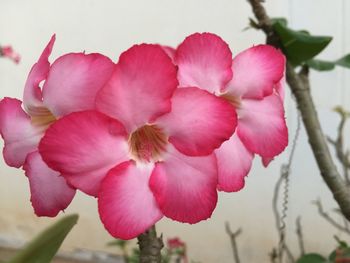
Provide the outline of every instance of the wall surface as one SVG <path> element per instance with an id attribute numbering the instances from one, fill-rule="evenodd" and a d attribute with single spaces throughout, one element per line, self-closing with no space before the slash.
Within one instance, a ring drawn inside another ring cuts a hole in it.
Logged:
<path id="1" fill-rule="evenodd" d="M 246 48 L 264 41 L 262 33 L 252 30 L 243 31 L 252 15 L 249 5 L 245 0 L 150 0 L 146 1 L 138 0 L 123 1 L 119 0 L 57 0 L 0 0 L 0 38 L 1 44 L 12 44 L 22 55 L 22 62 L 17 66 L 7 60 L 0 59 L 0 98 L 5 96 L 21 98 L 24 84 L 28 72 L 52 34 L 57 33 L 57 39 L 52 56 L 52 60 L 64 53 L 74 51 L 99 52 L 107 55 L 117 61 L 119 54 L 133 44 L 142 42 L 159 43 L 175 46 L 190 33 L 207 31 L 216 33 L 228 42 L 235 54 Z M 243 191 L 230 194 L 221 193 L 218 205 L 211 219 L 195 225 L 180 224 L 164 218 L 158 225 L 158 230 L 163 233 L 165 238 L 179 236 L 188 243 L 191 258 L 203 262 L 233 262 L 230 244 L 224 228 L 224 222 L 229 221 L 233 230 L 241 226 L 243 231 L 238 240 L 242 262 L 269 262 L 268 254 L 278 241 L 271 205 L 274 185 L 279 175 L 281 164 L 287 160 L 290 148 L 273 162 L 268 169 L 264 169 L 257 158 Z M 295 218 L 301 215 L 307 251 L 317 251 L 326 254 L 335 246 L 333 235 L 339 233 L 318 216 L 316 208 L 311 202 L 319 197 L 328 211 L 336 206 L 320 176 L 308 144 L 303 127 L 298 142 L 290 180 L 289 205 L 287 222 L 287 238 L 297 256 L 298 250 L 295 233 Z M 335 59 L 350 51 L 350 2 L 346 0 L 269 0 L 266 5 L 271 16 L 288 17 L 291 26 L 297 29 L 305 28 L 316 34 L 334 36 L 334 40 L 320 57 L 324 59 Z M 46 225 L 52 222 L 52 219 L 35 217 L 32 210 L 27 179 L 21 170 L 7 167 L 1 158 L 0 163 L 0 237 L 19 240 L 27 240 Z M 343 105 L 350 111 L 350 72 L 339 68 L 329 73 L 311 72 L 312 89 L 326 135 L 335 136 L 339 117 L 330 110 L 336 105 Z M 104 229 L 99 220 L 94 199 L 79 193 L 65 213 L 79 213 L 81 218 L 79 222 L 67 239 L 63 246 L 65 250 L 84 248 L 103 250 L 107 249 L 105 245 L 111 238 Z M 286 108 L 290 137 L 294 136 L 297 125 L 297 116 L 293 99 L 287 90 Z"/>

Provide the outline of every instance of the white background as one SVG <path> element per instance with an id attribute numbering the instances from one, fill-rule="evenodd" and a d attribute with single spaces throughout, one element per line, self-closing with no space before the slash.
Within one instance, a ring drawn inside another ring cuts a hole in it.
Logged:
<path id="1" fill-rule="evenodd" d="M 51 61 L 66 52 L 99 52 L 109 56 L 116 62 L 121 52 L 134 44 L 144 42 L 175 46 L 191 33 L 208 31 L 218 34 L 230 44 L 234 54 L 255 44 L 264 43 L 263 33 L 252 30 L 242 31 L 248 25 L 248 17 L 252 17 L 250 7 L 245 0 L 144 0 L 63 0 L 59 1 L 47 0 L 0 0 L 0 43 L 13 45 L 22 56 L 21 64 L 16 65 L 5 59 L 0 59 L 0 97 L 7 96 L 21 98 L 24 84 L 27 74 L 53 33 L 58 34 Z M 224 222 L 229 221 L 233 229 L 242 227 L 243 231 L 238 241 L 242 262 L 269 262 L 268 254 L 277 243 L 277 238 L 271 206 L 273 187 L 279 174 L 280 166 L 287 158 L 288 150 L 272 163 L 268 169 L 264 169 L 257 158 L 246 184 L 245 189 L 238 193 L 226 194 L 221 193 L 218 205 L 211 219 L 195 225 L 181 224 L 164 218 L 158 225 L 158 230 L 164 234 L 164 238 L 178 236 L 187 242 L 191 258 L 203 262 L 233 262 L 230 244 L 224 229 Z M 307 251 L 320 251 L 326 255 L 335 245 L 332 234 L 340 234 L 317 215 L 316 207 L 310 203 L 320 196 L 327 210 L 335 207 L 328 190 L 324 185 L 317 169 L 303 129 L 302 130 L 291 175 L 289 208 L 287 223 L 288 239 L 296 256 L 298 252 L 295 233 L 295 218 L 301 215 Z M 350 2 L 346 0 L 270 0 L 266 5 L 271 16 L 287 17 L 291 26 L 296 29 L 305 28 L 316 34 L 334 36 L 334 40 L 320 57 L 326 59 L 336 59 L 346 52 L 350 54 Z M 0 160 L 0 237 L 9 239 L 28 240 L 53 219 L 35 217 L 31 208 L 28 183 L 22 171 L 8 167 Z M 332 107 L 340 104 L 350 110 L 350 72 L 339 68 L 331 73 L 311 72 L 312 90 L 321 118 L 323 128 L 328 135 L 335 135 L 339 117 L 331 111 Z M 79 193 L 66 213 L 79 212 L 80 220 L 65 242 L 63 248 L 69 250 L 79 247 L 102 250 L 107 250 L 105 245 L 111 238 L 104 229 L 98 218 L 95 200 Z M 290 135 L 293 136 L 296 128 L 296 115 L 295 108 L 288 89 L 287 94 L 286 109 Z"/>

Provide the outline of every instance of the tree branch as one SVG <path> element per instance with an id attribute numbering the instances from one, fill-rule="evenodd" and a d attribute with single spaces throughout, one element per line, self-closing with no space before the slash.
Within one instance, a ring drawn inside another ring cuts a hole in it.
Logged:
<path id="1" fill-rule="evenodd" d="M 164 245 L 162 239 L 162 235 L 161 237 L 157 237 L 155 226 L 153 226 L 148 230 L 144 233 L 138 236 L 138 243 L 140 250 L 140 263 L 161 263 L 161 249 L 162 249 Z"/>
<path id="2" fill-rule="evenodd" d="M 316 109 L 310 91 L 310 87 L 307 67 L 304 67 L 302 72 L 296 73 L 291 64 L 287 62 L 286 69 L 287 81 L 292 92 L 295 97 L 309 140 L 310 145 L 314 154 L 316 160 L 322 177 L 332 193 L 335 200 L 338 204 L 345 217 L 350 221 L 350 193 L 349 189 L 344 182 L 336 167 L 332 158 L 328 147 L 326 138 L 321 128 Z M 267 37 L 267 43 L 281 49 L 281 46 L 278 39 L 278 35 L 274 32 L 271 21 L 266 12 L 260 0 L 248 0 L 252 7 L 254 14 L 258 21 L 260 27 L 265 33 Z"/>
<path id="3" fill-rule="evenodd" d="M 349 176 L 350 164 L 349 154 L 344 149 L 344 137 L 343 139 L 344 130 L 346 122 L 349 117 L 350 114 L 343 109 L 342 107 L 338 106 L 333 110 L 339 114 L 341 119 L 338 128 L 337 136 L 336 140 L 330 139 L 332 138 L 327 137 L 328 142 L 333 145 L 336 152 L 336 155 L 343 168 L 344 178 L 348 186 L 350 185 L 350 180 Z"/>
<path id="4" fill-rule="evenodd" d="M 299 215 L 296 220 L 296 233 L 298 238 L 298 242 L 300 250 L 300 257 L 305 255 L 305 250 L 303 234 L 302 229 L 301 222 L 301 218 Z"/>
<path id="5" fill-rule="evenodd" d="M 339 230 L 347 234 L 350 234 L 350 230 L 346 226 L 343 226 L 340 224 L 330 216 L 329 215 L 329 214 L 324 211 L 321 201 L 318 199 L 319 200 L 312 202 L 317 206 L 320 216 L 322 217 L 329 223 Z"/>
<path id="6" fill-rule="evenodd" d="M 232 231 L 228 222 L 226 222 L 225 225 L 226 233 L 229 235 L 231 243 L 233 254 L 235 262 L 236 263 L 240 263 L 240 260 L 238 252 L 237 243 L 236 238 L 242 233 L 242 229 L 240 227 L 237 231 L 233 232 Z"/>

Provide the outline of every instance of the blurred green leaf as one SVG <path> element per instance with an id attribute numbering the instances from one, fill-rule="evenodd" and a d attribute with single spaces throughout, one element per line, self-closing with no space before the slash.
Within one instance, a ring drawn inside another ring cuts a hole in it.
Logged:
<path id="1" fill-rule="evenodd" d="M 133 247 L 132 252 L 128 259 L 128 263 L 139 263 L 140 261 L 140 250 L 138 248 L 134 248 Z"/>
<path id="2" fill-rule="evenodd" d="M 344 257 L 348 259 L 349 261 L 350 257 L 350 248 L 344 248 L 342 251 L 342 257 Z"/>
<path id="3" fill-rule="evenodd" d="M 7 263 L 49 263 L 57 252 L 62 243 L 67 235 L 76 223 L 78 219 L 78 215 L 69 215 L 64 217 L 46 229 L 37 236 L 31 241 L 16 255 Z"/>
<path id="4" fill-rule="evenodd" d="M 339 65 L 340 66 L 347 67 L 345 68 L 350 68 L 350 54 L 347 54 L 347 55 L 341 58 L 336 61 L 335 60 L 335 64 Z"/>
<path id="5" fill-rule="evenodd" d="M 308 254 L 307 254 L 298 259 L 297 263 L 330 263 L 330 261 L 329 261 L 322 256 L 318 254 L 312 253 Z"/>
<path id="6" fill-rule="evenodd" d="M 278 17 L 274 18 L 271 18 L 272 25 L 273 24 L 274 24 L 278 22 L 282 24 L 282 25 L 286 27 L 287 25 L 287 19 L 283 17 Z"/>
<path id="7" fill-rule="evenodd" d="M 333 62 L 323 60 L 315 59 L 310 59 L 312 60 L 308 60 L 306 63 L 309 67 L 315 70 L 322 71 L 329 71 L 334 69 L 335 67 L 335 63 Z"/>
<path id="8" fill-rule="evenodd" d="M 107 243 L 107 246 L 117 246 L 121 248 L 127 247 L 126 246 L 128 242 L 127 240 L 117 239 L 112 241 L 111 241 Z"/>
<path id="9" fill-rule="evenodd" d="M 339 258 L 345 259 L 349 260 L 350 258 L 350 248 L 346 248 L 340 249 L 342 248 L 338 248 L 338 252 L 335 251 L 337 250 L 332 251 L 332 252 L 329 256 L 328 258 L 330 262 L 335 262 L 336 257 L 337 253 L 339 254 L 337 255 L 341 255 L 337 257 Z"/>
<path id="10" fill-rule="evenodd" d="M 315 70 L 322 71 L 326 71 L 333 70 L 337 65 L 340 66 L 345 67 L 350 69 L 350 54 L 347 55 L 335 61 L 330 61 L 315 59 L 313 59 L 306 61 L 306 64 L 311 68 Z"/>
<path id="11" fill-rule="evenodd" d="M 259 25 L 258 22 L 256 22 L 253 18 L 249 18 L 249 27 L 256 29 L 259 29 Z"/>
<path id="12" fill-rule="evenodd" d="M 334 262 L 336 257 L 336 250 L 333 250 L 329 256 L 328 258 L 330 262 Z"/>
<path id="13" fill-rule="evenodd" d="M 334 239 L 336 240 L 338 244 L 338 248 L 345 249 L 343 248 L 348 248 L 348 245 L 346 241 L 342 240 L 336 235 L 334 235 Z M 337 106 L 339 107 L 335 107 L 335 111 L 336 111 L 340 112 L 344 110 L 341 106 Z"/>
<path id="14" fill-rule="evenodd" d="M 321 52 L 330 42 L 333 38 L 329 36 L 316 36 L 310 35 L 306 30 L 296 31 L 289 28 L 281 21 L 278 21 L 273 24 L 274 29 L 279 36 L 282 44 L 283 50 L 289 61 L 295 66 L 300 64 L 311 59 Z"/>

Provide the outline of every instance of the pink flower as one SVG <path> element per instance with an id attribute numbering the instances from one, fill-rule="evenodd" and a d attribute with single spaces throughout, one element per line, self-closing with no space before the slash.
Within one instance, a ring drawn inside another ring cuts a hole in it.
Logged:
<path id="1" fill-rule="evenodd" d="M 167 244 L 170 249 L 182 248 L 186 246 L 186 245 L 182 240 L 177 237 L 173 238 L 171 238 L 167 240 Z"/>
<path id="2" fill-rule="evenodd" d="M 70 184 L 90 195 L 98 197 L 99 214 L 107 230 L 115 237 L 125 239 L 134 238 L 156 223 L 164 215 L 179 222 L 195 223 L 210 217 L 216 205 L 217 199 L 217 168 L 216 159 L 212 152 L 231 136 L 236 126 L 236 116 L 230 104 L 206 91 L 195 88 L 178 89 L 177 69 L 160 46 L 143 44 L 134 46 L 122 54 L 110 80 L 97 95 L 96 104 L 99 111 L 87 111 L 71 114 L 60 119 L 48 129 L 39 146 L 39 150 L 47 164 L 53 169 L 60 172 Z"/>
<path id="3" fill-rule="evenodd" d="M 17 64 L 20 62 L 20 55 L 16 52 L 15 52 L 11 46 L 2 46 L 4 47 L 0 47 L 0 56 L 3 56 L 8 58 L 12 60 Z"/>
<path id="4" fill-rule="evenodd" d="M 284 91 L 281 83 L 285 67 L 285 59 L 280 51 L 269 45 L 258 45 L 241 52 L 232 61 L 232 54 L 228 45 L 218 36 L 208 33 L 201 34 L 197 33 L 186 38 L 179 46 L 173 59 L 178 68 L 178 79 L 181 87 L 198 87 L 227 100 L 236 110 L 238 117 L 237 129 L 234 135 L 215 152 L 218 162 L 219 175 L 218 180 L 218 189 L 228 192 L 240 190 L 244 185 L 244 177 L 249 173 L 254 155 L 258 154 L 262 157 L 265 167 L 277 155 L 283 151 L 288 143 L 288 134 L 284 116 L 283 99 Z"/>
<path id="5" fill-rule="evenodd" d="M 59 118 L 74 111 L 93 109 L 96 93 L 107 81 L 111 76 L 114 63 L 106 57 L 99 54 L 72 53 L 61 56 L 51 66 L 48 60 L 56 37 L 53 36 L 41 55 L 38 61 L 32 68 L 26 81 L 23 99 L 24 111 L 21 101 L 13 98 L 3 98 L 0 103 L 0 131 L 5 143 L 3 151 L 5 162 L 10 166 L 18 168 L 22 166 L 29 180 L 31 195 L 31 200 L 35 213 L 39 216 L 55 216 L 69 205 L 75 193 L 75 189 L 68 185 L 63 177 L 57 172 L 49 168 L 42 160 L 37 148 L 38 144 L 46 129 Z M 38 84 L 45 81 L 41 88 Z"/>
<path id="6" fill-rule="evenodd" d="M 167 240 L 168 252 L 170 256 L 175 254 L 177 257 L 176 262 L 180 262 L 182 258 L 182 262 L 187 263 L 188 261 L 187 252 L 186 243 L 181 240 L 180 238 L 176 237 Z"/>

